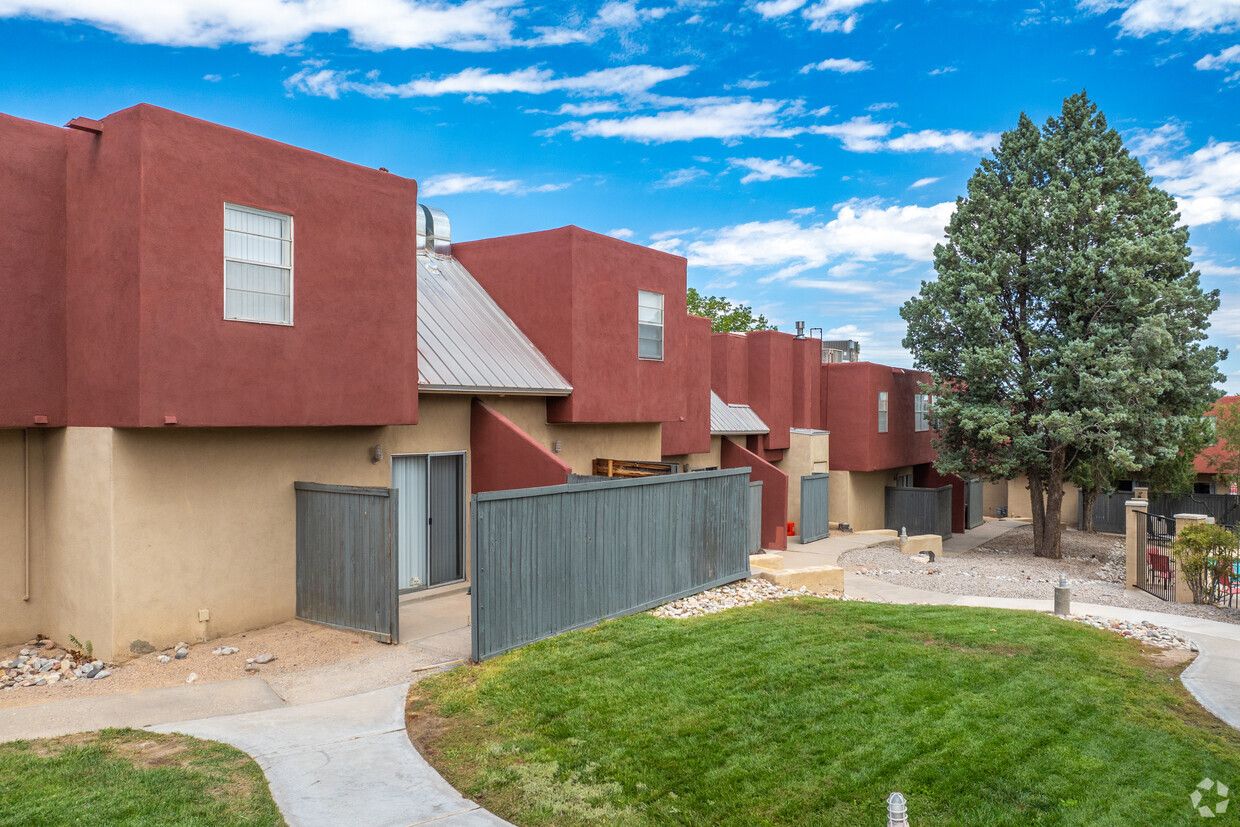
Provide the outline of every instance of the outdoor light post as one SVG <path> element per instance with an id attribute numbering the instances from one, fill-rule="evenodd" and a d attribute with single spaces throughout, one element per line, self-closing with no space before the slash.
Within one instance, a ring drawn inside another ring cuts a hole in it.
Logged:
<path id="1" fill-rule="evenodd" d="M 1070 601 L 1071 591 L 1066 579 L 1066 574 L 1061 573 L 1059 583 L 1054 590 L 1054 613 L 1059 616 L 1066 616 L 1070 614 Z"/>
<path id="2" fill-rule="evenodd" d="M 898 792 L 893 792 L 887 800 L 888 827 L 909 827 L 909 822 L 907 816 L 906 800 L 902 794 Z"/>

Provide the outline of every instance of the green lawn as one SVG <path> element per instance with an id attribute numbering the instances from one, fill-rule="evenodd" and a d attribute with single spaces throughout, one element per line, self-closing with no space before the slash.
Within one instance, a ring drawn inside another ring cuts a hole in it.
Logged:
<path id="1" fill-rule="evenodd" d="M 409 733 L 434 765 L 463 792 L 517 824 L 788 824 L 885 825 L 884 798 L 895 789 L 906 794 L 913 825 L 1165 825 L 1202 823 L 1188 801 L 1196 783 L 1207 776 L 1240 790 L 1240 736 L 1200 708 L 1177 680 L 1181 666 L 1157 665 L 1137 644 L 1088 627 L 1041 615 L 955 607 L 910 607 L 804 599 L 781 601 L 690 620 L 662 620 L 642 614 L 542 642 L 472 668 L 462 668 L 413 685 L 409 706 Z M 1222 819 L 1236 819 L 1240 801 Z"/>
<path id="2" fill-rule="evenodd" d="M 46 739 L 0 744 L 0 823 L 7 825 L 161 825 L 197 825 L 249 827 L 284 824 L 260 768 L 248 755 L 227 745 L 180 736 L 125 729 Z"/>

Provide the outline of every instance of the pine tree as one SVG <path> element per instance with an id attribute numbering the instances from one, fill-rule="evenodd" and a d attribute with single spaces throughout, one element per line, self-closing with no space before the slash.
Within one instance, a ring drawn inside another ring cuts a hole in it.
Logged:
<path id="1" fill-rule="evenodd" d="M 945 423 L 935 440 L 938 470 L 999 480 L 1028 475 L 1037 555 L 1058 558 L 1062 487 L 1079 463 L 1100 458 L 1119 472 L 1150 468 L 1173 459 L 1204 411 L 1217 396 L 1219 349 L 1202 345 L 1210 313 L 1219 307 L 1218 292 L 1202 292 L 1173 197 L 1157 188 L 1084 92 L 1065 99 L 1060 117 L 1050 118 L 1040 131 L 1025 114 L 968 181 L 968 198 L 959 198 L 944 242 L 935 248 L 936 281 L 922 283 L 921 292 L 900 310 L 909 327 L 904 344 L 934 377 L 936 419 Z"/>

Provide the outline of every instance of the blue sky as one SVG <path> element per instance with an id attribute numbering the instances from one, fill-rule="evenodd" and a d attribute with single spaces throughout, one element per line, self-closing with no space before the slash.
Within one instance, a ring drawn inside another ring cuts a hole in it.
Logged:
<path id="1" fill-rule="evenodd" d="M 751 304 L 787 330 L 798 318 L 835 336 L 861 339 L 863 358 L 908 366 L 897 308 L 931 274 L 932 249 L 979 159 L 1025 110 L 1037 123 L 1057 112 L 1064 97 L 1085 88 L 1160 185 L 1178 198 L 1204 285 L 1222 292 L 1211 341 L 1240 350 L 1240 0 L 1083 0 L 1079 2 L 926 2 L 922 0 L 623 0 L 540 4 L 535 0 L 195 0 L 0 0 L 0 112 L 58 125 L 147 102 L 418 180 L 423 200 L 448 211 L 458 241 L 574 224 L 689 257 L 689 285 Z M 1240 392 L 1239 354 L 1223 364 L 1229 393 Z"/>

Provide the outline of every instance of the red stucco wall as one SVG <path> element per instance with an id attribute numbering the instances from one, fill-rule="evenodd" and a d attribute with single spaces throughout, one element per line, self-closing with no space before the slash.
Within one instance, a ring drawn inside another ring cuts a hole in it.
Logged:
<path id="1" fill-rule="evenodd" d="M 710 370 L 712 390 L 727 404 L 749 404 L 749 370 L 747 338 L 743 335 L 730 333 L 714 333 L 711 340 L 712 354 Z"/>
<path id="2" fill-rule="evenodd" d="M 755 454 L 734 443 L 729 438 L 723 438 L 721 448 L 721 468 L 750 467 L 750 479 L 763 482 L 762 501 L 762 545 L 764 549 L 779 550 L 787 548 L 787 519 L 788 475 Z"/>
<path id="3" fill-rule="evenodd" d="M 67 378 L 68 425 L 164 426 L 166 416 L 188 426 L 262 426 L 408 424 L 417 420 L 415 236 L 415 182 L 142 104 L 106 117 L 101 134 L 57 129 L 68 151 L 63 163 L 64 218 L 38 216 L 43 235 L 67 238 L 63 256 L 65 319 L 58 335 Z M 226 201 L 294 216 L 293 326 L 223 320 L 223 209 Z M 43 187 L 27 173 L 21 189 L 3 198 L 40 205 Z M 15 152 L 31 155 L 46 138 L 25 130 Z M 38 326 L 17 332 L 27 339 L 45 335 L 49 321 L 41 308 Z M 12 277 L 8 259 L 0 277 Z M 56 270 L 52 252 L 45 267 Z"/>
<path id="4" fill-rule="evenodd" d="M 787 450 L 790 446 L 789 430 L 792 426 L 793 372 L 793 349 L 795 337 L 790 334 L 771 331 L 756 331 L 747 334 L 748 348 L 749 405 L 762 419 L 771 431 L 760 440 L 763 448 L 766 452 Z"/>
<path id="5" fill-rule="evenodd" d="M 571 468 L 501 414 L 475 399 L 471 406 L 470 447 L 472 462 L 471 485 L 472 493 L 565 484 Z"/>
<path id="6" fill-rule="evenodd" d="M 65 425 L 67 420 L 65 329 L 65 171 L 66 133 L 63 129 L 0 115 L 0 350 L 0 427 L 28 427 L 35 424 L 35 416 L 47 417 L 47 425 Z"/>
<path id="7" fill-rule="evenodd" d="M 792 428 L 822 429 L 821 396 L 821 340 L 812 338 L 794 340 L 792 358 L 791 418 Z"/>
<path id="8" fill-rule="evenodd" d="M 664 423 L 661 430 L 663 456 L 710 452 L 711 447 L 710 420 L 710 371 L 706 369 L 711 357 L 711 322 L 707 319 L 690 315 L 685 326 L 684 345 L 687 355 L 682 368 L 681 386 L 685 395 L 685 413 L 683 418 Z"/>
<path id="9" fill-rule="evenodd" d="M 866 362 L 822 364 L 822 392 L 825 426 L 831 433 L 831 467 L 835 470 L 872 471 L 932 462 L 931 431 L 914 432 L 914 395 L 919 392 L 919 384 L 929 380 L 928 374 Z M 888 433 L 878 433 L 878 391 L 888 391 Z"/>
<path id="10" fill-rule="evenodd" d="M 671 422 L 686 416 L 686 395 L 681 381 L 689 358 L 683 345 L 687 318 L 685 303 L 685 259 L 570 226 L 544 232 L 453 244 L 453 253 L 575 388 L 571 396 L 547 402 L 549 422 Z M 664 294 L 664 360 L 657 361 L 637 359 L 638 290 Z"/>

